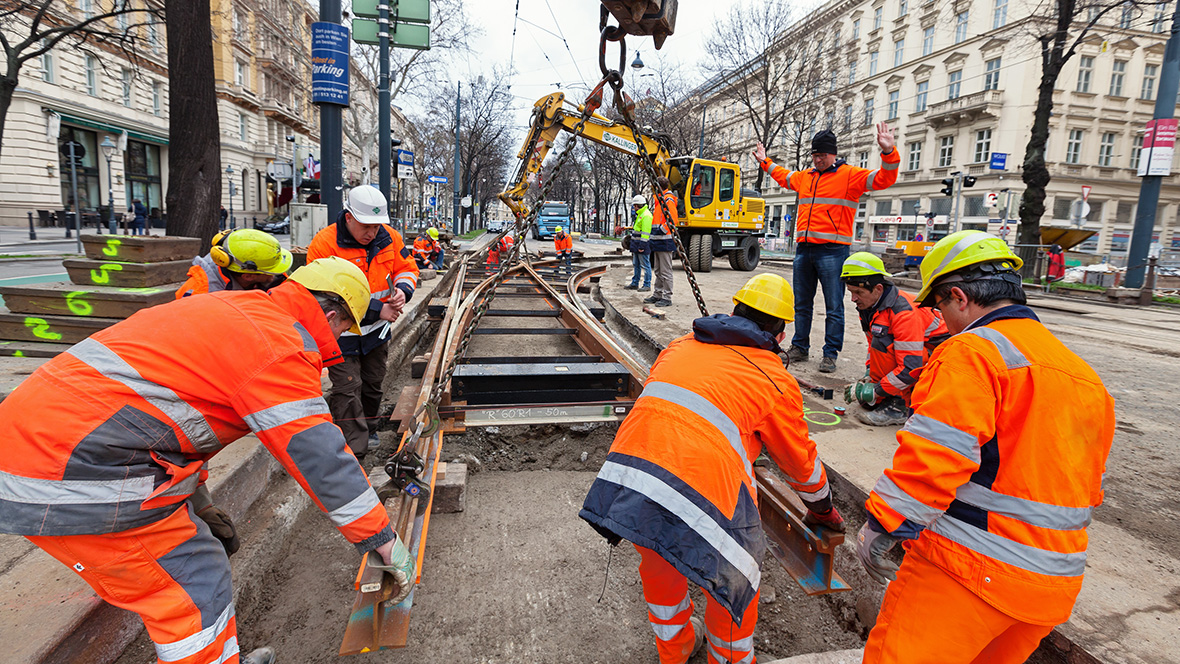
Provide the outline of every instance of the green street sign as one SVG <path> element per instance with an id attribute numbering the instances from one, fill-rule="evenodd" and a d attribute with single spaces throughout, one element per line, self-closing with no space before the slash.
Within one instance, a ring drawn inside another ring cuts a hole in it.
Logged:
<path id="1" fill-rule="evenodd" d="M 378 8 L 379 0 L 354 0 L 352 4 L 352 15 L 365 18 L 379 18 Z"/>
<path id="2" fill-rule="evenodd" d="M 390 19 L 399 22 L 429 24 L 431 20 L 429 0 L 388 0 Z M 381 0 L 354 0 L 352 7 L 352 13 L 356 16 L 367 18 L 378 18 L 378 6 Z"/>
<path id="3" fill-rule="evenodd" d="M 378 24 L 375 20 L 357 19 L 352 20 L 352 35 L 353 41 L 359 44 L 365 44 L 378 45 Z"/>
<path id="4" fill-rule="evenodd" d="M 430 25 L 397 23 L 391 26 L 390 33 L 390 46 L 420 50 L 430 50 Z"/>

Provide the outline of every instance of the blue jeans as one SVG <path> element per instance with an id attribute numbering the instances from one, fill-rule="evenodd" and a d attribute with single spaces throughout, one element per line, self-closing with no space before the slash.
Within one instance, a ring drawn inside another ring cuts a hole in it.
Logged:
<path id="1" fill-rule="evenodd" d="M 639 286 L 640 277 L 642 271 L 643 281 L 642 288 L 647 288 L 651 286 L 652 273 L 650 257 L 650 250 L 643 253 L 633 253 L 633 275 L 631 283 L 632 286 Z"/>
<path id="2" fill-rule="evenodd" d="M 805 351 L 809 351 L 813 306 L 817 284 L 822 288 L 826 311 L 823 356 L 835 358 L 842 349 L 844 334 L 844 283 L 839 279 L 843 264 L 850 254 L 850 246 L 831 243 L 798 243 L 793 266 L 793 288 L 795 300 L 795 332 L 791 343 Z"/>
<path id="3" fill-rule="evenodd" d="M 439 246 L 437 258 L 433 262 L 435 269 L 441 270 L 444 264 L 445 258 L 444 250 Z"/>

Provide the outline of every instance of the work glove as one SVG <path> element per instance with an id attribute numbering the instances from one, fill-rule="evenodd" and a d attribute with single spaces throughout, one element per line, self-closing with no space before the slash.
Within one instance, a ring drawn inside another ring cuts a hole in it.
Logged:
<path id="1" fill-rule="evenodd" d="M 415 572 L 415 564 L 407 548 L 399 536 L 395 535 L 394 539 L 375 550 L 373 554 L 381 557 L 385 563 L 377 566 L 393 575 L 399 587 L 398 594 L 390 600 L 394 604 L 399 604 L 407 597 L 412 589 Z"/>
<path id="2" fill-rule="evenodd" d="M 845 532 L 845 524 L 843 519 L 834 506 L 825 512 L 819 513 L 808 510 L 803 520 L 804 524 L 810 527 L 818 525 L 841 533 Z"/>
<path id="3" fill-rule="evenodd" d="M 901 539 L 886 533 L 882 533 L 875 530 L 866 522 L 859 531 L 857 538 L 857 554 L 870 578 L 882 585 L 887 585 L 888 581 L 895 580 L 899 566 L 884 556 Z"/>
<path id="4" fill-rule="evenodd" d="M 215 505 L 209 505 L 196 513 L 208 525 L 214 537 L 220 541 L 225 549 L 227 556 L 232 555 L 240 548 L 240 541 L 231 517 Z"/>
<path id="5" fill-rule="evenodd" d="M 846 386 L 844 394 L 845 402 L 850 403 L 854 400 L 858 401 L 861 405 L 870 406 L 876 404 L 879 400 L 877 383 L 865 380 L 862 380 Z"/>

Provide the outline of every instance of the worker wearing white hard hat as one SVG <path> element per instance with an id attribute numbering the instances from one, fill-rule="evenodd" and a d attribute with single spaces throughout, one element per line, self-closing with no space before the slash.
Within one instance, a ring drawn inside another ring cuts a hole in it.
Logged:
<path id="1" fill-rule="evenodd" d="M 630 284 L 623 288 L 629 290 L 637 290 L 644 292 L 650 290 L 652 277 L 650 244 L 650 237 L 652 225 L 652 213 L 644 196 L 636 194 L 631 201 L 634 221 L 629 240 L 629 247 L 633 257 L 633 275 Z M 643 283 L 640 287 L 640 278 L 642 274 Z"/>

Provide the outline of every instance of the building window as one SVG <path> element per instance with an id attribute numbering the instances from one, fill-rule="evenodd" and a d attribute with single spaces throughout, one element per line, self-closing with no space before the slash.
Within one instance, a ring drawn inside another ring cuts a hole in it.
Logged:
<path id="1" fill-rule="evenodd" d="M 1119 201 L 1117 205 L 1115 219 L 1116 223 L 1130 223 L 1133 221 L 1135 208 L 1136 203 L 1131 201 Z"/>
<path id="2" fill-rule="evenodd" d="M 926 110 L 927 106 L 927 102 L 929 85 L 929 81 L 924 81 L 917 84 L 917 93 L 915 99 L 915 112 L 922 112 Z"/>
<path id="3" fill-rule="evenodd" d="M 1079 58 L 1079 65 L 1077 82 L 1076 87 L 1076 92 L 1086 93 L 1090 92 L 1092 73 L 1093 73 L 1094 57 L 1083 56 Z"/>
<path id="4" fill-rule="evenodd" d="M 59 150 L 59 168 L 61 192 L 61 200 L 65 208 L 72 210 L 75 203 L 73 193 L 72 178 L 75 172 L 77 177 L 77 203 L 80 210 L 87 211 L 94 211 L 103 203 L 100 195 L 98 161 L 101 157 L 95 132 L 74 128 L 64 123 L 60 125 L 58 143 L 59 147 L 70 141 L 75 141 L 83 145 L 85 155 L 71 164 L 70 157 Z"/>
<path id="5" fill-rule="evenodd" d="M 900 0 L 898 17 L 905 17 L 908 13 L 908 4 L 907 0 Z"/>
<path id="6" fill-rule="evenodd" d="M 875 213 L 878 216 L 886 216 L 892 214 L 892 200 L 881 200 L 876 202 Z"/>
<path id="7" fill-rule="evenodd" d="M 85 70 L 87 90 L 88 94 L 95 97 L 99 96 L 100 91 L 99 64 L 96 58 L 88 55 L 85 59 Z"/>
<path id="8" fill-rule="evenodd" d="M 248 82 L 246 65 L 241 61 L 235 61 L 235 81 L 237 86 L 245 88 Z"/>
<path id="9" fill-rule="evenodd" d="M 953 162 L 954 136 L 944 136 L 940 140 L 938 167 L 950 167 Z"/>
<path id="10" fill-rule="evenodd" d="M 922 142 L 920 141 L 908 143 L 908 155 L 907 170 L 914 171 L 920 170 L 921 166 Z"/>
<path id="11" fill-rule="evenodd" d="M 55 65 L 53 51 L 46 51 L 41 57 L 41 80 L 51 84 L 55 83 Z M 42 47 L 46 45 L 43 40 Z"/>
<path id="12" fill-rule="evenodd" d="M 1165 30 L 1167 11 L 1168 5 L 1164 4 L 1156 5 L 1151 27 L 1151 32 L 1159 34 L 1164 32 Z"/>
<path id="13" fill-rule="evenodd" d="M 1053 219 L 1069 219 L 1071 215 L 1071 209 L 1073 204 L 1073 200 L 1059 196 L 1054 199 L 1053 214 Z"/>
<path id="14" fill-rule="evenodd" d="M 875 99 L 870 98 L 865 100 L 864 120 L 862 125 L 871 126 L 873 122 Z"/>
<path id="15" fill-rule="evenodd" d="M 853 114 L 853 109 L 852 105 L 846 105 L 844 109 L 844 132 L 851 131 Z"/>
<path id="16" fill-rule="evenodd" d="M 877 7 L 874 11 L 873 26 L 873 30 L 875 31 L 881 28 L 883 16 L 883 7 Z"/>
<path id="17" fill-rule="evenodd" d="M 823 128 L 829 130 L 834 130 L 834 111 L 826 111 L 825 116 Z"/>
<path id="18" fill-rule="evenodd" d="M 976 136 L 974 155 L 974 163 L 984 163 L 990 161 L 990 145 L 992 134 L 991 129 L 977 131 Z"/>
<path id="19" fill-rule="evenodd" d="M 147 24 L 149 46 L 153 52 L 159 52 L 160 44 L 158 28 L 155 22 L 152 21 Z"/>
<path id="20" fill-rule="evenodd" d="M 1124 2 L 1122 7 L 1120 16 L 1119 27 L 1123 29 L 1131 29 L 1134 18 L 1134 4 L 1131 2 Z"/>
<path id="21" fill-rule="evenodd" d="M 986 62 L 986 66 L 984 86 L 984 90 L 998 90 L 999 80 L 999 74 L 1001 66 L 1001 58 L 995 58 Z"/>
<path id="22" fill-rule="evenodd" d="M 123 11 L 116 16 L 116 22 L 119 32 L 124 33 L 128 32 L 129 28 L 129 20 L 127 11 Z M 120 3 L 116 0 L 116 3 L 112 6 L 112 11 L 119 11 L 124 8 L 129 8 L 129 4 Z"/>
<path id="23" fill-rule="evenodd" d="M 127 149 L 123 155 L 127 184 L 126 189 L 126 204 L 130 205 L 133 198 L 138 198 L 149 211 L 150 215 L 157 217 L 163 202 L 161 188 L 162 184 L 160 156 L 160 146 L 129 140 L 127 144 Z"/>
<path id="24" fill-rule="evenodd" d="M 989 216 L 984 196 L 966 196 L 964 199 L 964 208 L 963 217 L 985 217 Z"/>
<path id="25" fill-rule="evenodd" d="M 902 65 L 904 61 L 904 53 L 905 39 L 894 41 L 894 51 L 893 66 L 898 67 Z"/>
<path id="26" fill-rule="evenodd" d="M 152 82 L 152 95 L 153 111 L 154 115 L 159 116 L 161 115 L 161 84 L 158 82 Z"/>
<path id="27" fill-rule="evenodd" d="M 852 24 L 852 40 L 859 40 L 860 36 L 860 19 L 855 19 Z"/>
<path id="28" fill-rule="evenodd" d="M 122 69 L 122 102 L 125 107 L 132 107 L 133 85 L 133 72 L 129 69 Z"/>
<path id="29" fill-rule="evenodd" d="M 1084 130 L 1070 130 L 1067 144 L 1067 148 L 1065 161 L 1069 164 L 1076 164 L 1080 163 L 1080 157 L 1082 149 L 1082 145 Z"/>
<path id="30" fill-rule="evenodd" d="M 848 74 L 848 83 L 851 85 L 856 83 L 856 76 L 857 64 L 854 60 L 854 62 L 849 63 Z"/>
<path id="31" fill-rule="evenodd" d="M 1143 148 L 1144 138 L 1142 134 L 1135 137 L 1133 143 L 1133 147 L 1131 151 L 1130 162 L 1129 166 L 1131 169 L 1138 170 L 1140 163 L 1141 153 Z"/>
<path id="32" fill-rule="evenodd" d="M 997 29 L 1006 25 L 1007 17 L 1007 8 L 1008 0 L 995 0 L 993 19 L 993 29 Z"/>
<path id="33" fill-rule="evenodd" d="M 950 214 L 952 198 L 950 197 L 931 197 L 930 202 L 931 208 L 930 212 L 937 216 L 946 216 Z"/>
<path id="34" fill-rule="evenodd" d="M 869 76 L 871 77 L 877 74 L 878 68 L 879 51 L 874 51 L 869 53 Z"/>
<path id="35" fill-rule="evenodd" d="M 962 70 L 950 72 L 948 78 L 948 100 L 957 99 L 961 94 Z"/>
<path id="36" fill-rule="evenodd" d="M 1154 100 L 1155 96 L 1155 88 L 1156 78 L 1158 74 L 1159 65 L 1145 65 L 1143 79 L 1141 89 L 1140 99 L 1147 100 Z"/>
<path id="37" fill-rule="evenodd" d="M 238 112 L 238 117 L 239 139 L 244 142 L 248 140 L 248 120 L 246 114 Z"/>
<path id="38" fill-rule="evenodd" d="M 93 0 L 79 0 L 79 8 L 84 18 L 92 18 L 94 14 L 93 5 Z"/>
<path id="39" fill-rule="evenodd" d="M 930 27 L 923 30 L 922 53 L 923 56 L 928 55 L 933 51 L 934 41 L 934 37 L 935 27 Z"/>
<path id="40" fill-rule="evenodd" d="M 1114 146 L 1116 134 L 1112 132 L 1104 132 L 1101 137 L 1099 159 L 1099 166 L 1106 167 L 1111 167 L 1113 160 Z"/>
<path id="41" fill-rule="evenodd" d="M 967 38 L 968 16 L 968 12 L 964 11 L 956 15 L 954 42 L 956 45 L 962 42 Z"/>
<path id="42" fill-rule="evenodd" d="M 1127 62 L 1117 60 L 1113 62 L 1111 79 L 1109 93 L 1110 96 L 1122 96 L 1124 80 Z"/>
<path id="43" fill-rule="evenodd" d="M 888 97 L 888 108 L 887 119 L 895 119 L 898 117 L 899 95 L 899 91 L 890 91 Z"/>
<path id="44" fill-rule="evenodd" d="M 868 166 L 869 153 L 867 151 L 863 151 L 858 154 L 858 163 L 861 168 L 867 168 Z"/>

